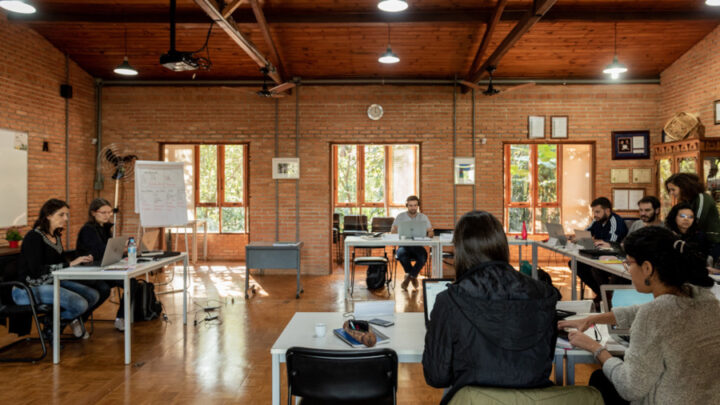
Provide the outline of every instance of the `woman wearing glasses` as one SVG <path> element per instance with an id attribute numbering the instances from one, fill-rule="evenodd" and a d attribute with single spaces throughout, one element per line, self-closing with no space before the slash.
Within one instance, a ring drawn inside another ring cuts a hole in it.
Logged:
<path id="1" fill-rule="evenodd" d="M 461 216 L 454 231 L 456 281 L 437 296 L 427 328 L 422 363 L 426 382 L 436 388 L 453 387 L 442 400 L 442 404 L 448 403 L 458 390 L 467 385 L 522 388 L 546 387 L 552 385 L 549 380 L 556 341 L 555 305 L 558 298 L 555 290 L 550 284 L 527 277 L 510 266 L 507 238 L 499 221 L 486 211 L 473 211 Z"/>
<path id="2" fill-rule="evenodd" d="M 712 243 L 704 232 L 700 230 L 698 224 L 695 219 L 695 213 L 690 204 L 681 202 L 672 207 L 665 220 L 665 226 L 673 232 L 706 259 L 710 254 L 713 258 L 712 263 L 714 263 L 718 256 L 717 249 L 718 245 Z"/>
<path id="3" fill-rule="evenodd" d="M 86 254 L 91 254 L 95 260 L 102 260 L 108 240 L 112 237 L 112 230 L 113 224 L 111 220 L 114 211 L 109 201 L 102 198 L 96 198 L 90 204 L 88 211 L 88 220 L 79 231 L 76 246 L 77 250 Z M 124 283 L 120 280 L 91 280 L 81 282 L 95 289 L 100 293 L 100 298 L 95 306 L 93 306 L 89 312 L 100 306 L 109 296 L 112 287 L 122 287 Z M 124 331 L 124 312 L 123 297 L 119 305 L 114 326 L 120 331 Z"/>
<path id="4" fill-rule="evenodd" d="M 676 173 L 668 178 L 665 182 L 666 191 L 679 202 L 689 203 L 696 217 L 694 221 L 698 223 L 698 228 L 705 233 L 712 243 L 720 243 L 720 215 L 713 197 L 705 192 L 705 187 L 696 174 L 688 173 Z"/>
<path id="5" fill-rule="evenodd" d="M 636 290 L 642 293 L 652 293 L 655 300 L 643 305 L 614 308 L 612 312 L 591 316 L 583 319 L 558 322 L 560 328 L 577 328 L 569 334 L 570 344 L 592 352 L 603 368 L 592 374 L 589 384 L 601 390 L 606 404 L 626 403 L 641 404 L 720 404 L 720 390 L 714 388 L 717 378 L 717 366 L 720 362 L 720 303 L 707 287 L 712 285 L 704 263 L 685 242 L 679 239 L 668 229 L 654 226 L 643 228 L 631 234 L 623 241 L 627 258 L 625 264 Z M 599 342 L 582 332 L 595 324 L 616 324 L 623 329 L 631 326 L 631 339 L 623 360 L 612 356 Z"/>

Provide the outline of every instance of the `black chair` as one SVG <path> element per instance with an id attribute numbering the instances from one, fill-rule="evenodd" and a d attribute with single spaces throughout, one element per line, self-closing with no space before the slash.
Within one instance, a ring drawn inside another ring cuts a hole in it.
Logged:
<path id="1" fill-rule="evenodd" d="M 332 230 L 333 234 L 333 244 L 335 245 L 336 253 L 336 259 L 337 263 L 341 263 L 342 259 L 342 247 L 340 235 L 340 213 L 333 213 L 333 226 Z"/>
<path id="2" fill-rule="evenodd" d="M 373 217 L 371 223 L 371 229 L 373 233 L 378 232 L 390 232 L 394 221 L 394 217 Z"/>
<path id="3" fill-rule="evenodd" d="M 35 357 L 1 357 L 0 362 L 34 362 L 42 360 L 47 355 L 46 337 L 41 326 L 40 315 L 47 319 L 50 318 L 51 307 L 37 303 L 31 290 L 21 282 L 14 281 L 15 259 L 11 260 L 4 260 L 4 263 L 0 263 L 0 323 L 7 324 L 9 333 L 15 333 L 21 336 L 29 334 L 31 329 L 30 322 L 34 322 L 38 332 L 42 353 Z M 16 305 L 12 298 L 12 288 L 20 288 L 25 290 L 29 298 L 29 305 Z M 35 340 L 35 338 L 28 337 L 19 339 L 0 348 L 1 353 L 21 343 Z"/>
<path id="4" fill-rule="evenodd" d="M 286 351 L 286 358 L 288 389 L 288 404 L 292 405 L 292 396 L 302 397 L 302 404 L 308 405 L 313 404 L 396 404 L 398 359 L 397 354 L 392 349 L 352 350 L 329 350 L 293 347 Z"/>

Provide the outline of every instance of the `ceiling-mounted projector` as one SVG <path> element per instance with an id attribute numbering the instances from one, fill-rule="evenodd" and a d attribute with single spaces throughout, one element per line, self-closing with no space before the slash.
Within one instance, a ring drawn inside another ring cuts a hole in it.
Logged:
<path id="1" fill-rule="evenodd" d="M 160 56 L 160 64 L 166 68 L 177 72 L 195 70 L 199 68 L 199 63 L 197 58 L 193 57 L 192 53 L 188 52 L 182 52 L 172 49 Z"/>

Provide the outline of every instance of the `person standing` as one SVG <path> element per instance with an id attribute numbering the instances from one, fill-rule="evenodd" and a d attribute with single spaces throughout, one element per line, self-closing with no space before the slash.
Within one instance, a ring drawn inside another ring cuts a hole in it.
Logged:
<path id="1" fill-rule="evenodd" d="M 427 252 L 423 246 L 401 246 L 397 252 L 397 258 L 400 262 L 406 274 L 405 278 L 401 284 L 401 289 L 405 291 L 411 282 L 415 289 L 419 289 L 419 283 L 417 277 L 427 260 Z M 399 214 L 395 219 L 391 228 L 391 233 L 397 233 L 399 223 L 408 221 L 415 222 L 422 226 L 426 231 L 426 236 L 433 237 L 433 230 L 431 224 L 427 216 L 420 212 L 420 200 L 416 195 L 412 195 L 406 198 L 406 205 L 407 211 Z M 414 260 L 415 264 L 411 264 Z"/>

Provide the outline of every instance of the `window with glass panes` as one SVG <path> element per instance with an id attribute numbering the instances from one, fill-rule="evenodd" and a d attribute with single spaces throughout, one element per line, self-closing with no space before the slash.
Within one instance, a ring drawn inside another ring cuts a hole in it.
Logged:
<path id="1" fill-rule="evenodd" d="M 187 188 L 189 192 L 189 218 L 207 219 L 208 232 L 231 233 L 243 233 L 247 231 L 247 144 L 206 144 L 184 145 L 169 144 L 164 146 L 165 161 L 184 161 L 191 169 L 186 171 L 185 179 Z"/>
<path id="2" fill-rule="evenodd" d="M 593 181 L 593 161 L 594 149 L 592 144 L 554 144 L 505 144 L 504 154 L 505 204 L 505 226 L 507 233 L 521 233 L 524 222 L 528 233 L 546 233 L 544 223 L 561 223 L 566 230 L 585 228 L 590 215 L 587 206 L 592 197 Z"/>
<path id="3" fill-rule="evenodd" d="M 369 224 L 374 216 L 394 216 L 405 210 L 405 201 L 408 195 L 418 195 L 419 173 L 419 144 L 375 145 L 341 144 L 333 146 L 334 192 L 334 212 L 344 215 L 367 215 Z"/>

